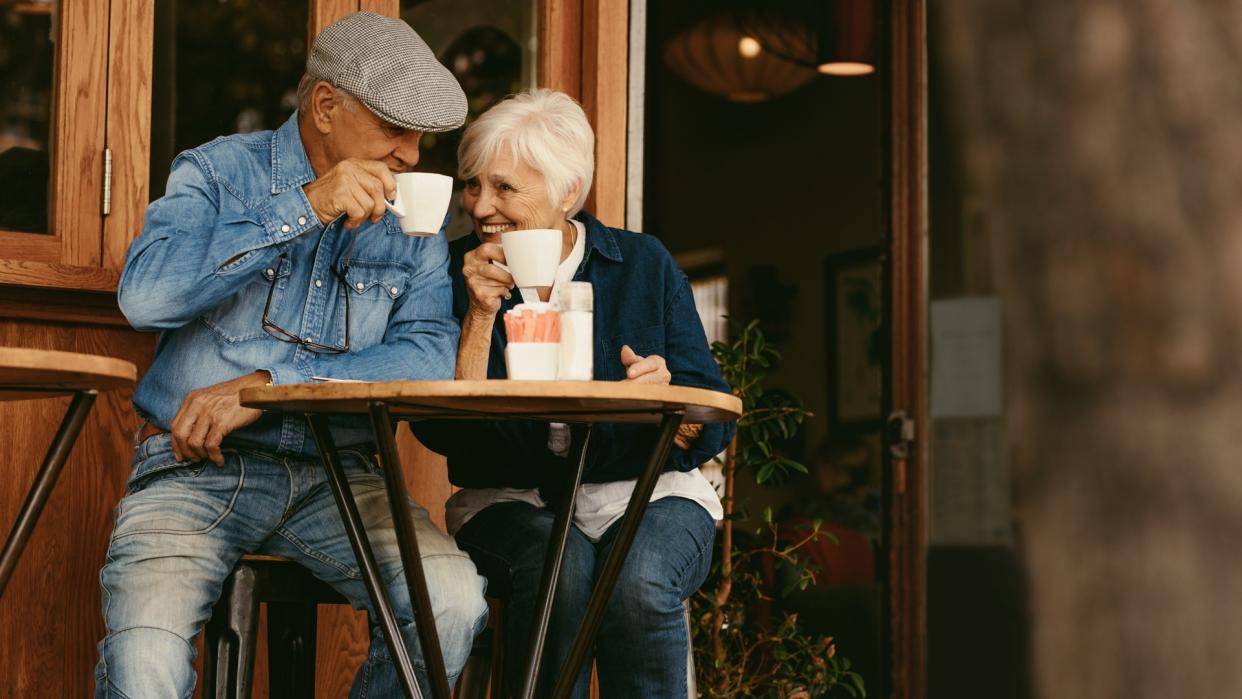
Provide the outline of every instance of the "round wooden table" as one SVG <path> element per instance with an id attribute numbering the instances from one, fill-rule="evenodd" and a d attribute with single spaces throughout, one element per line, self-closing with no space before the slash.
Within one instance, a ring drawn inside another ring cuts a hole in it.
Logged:
<path id="1" fill-rule="evenodd" d="M 85 421 L 99 391 L 132 387 L 138 378 L 135 365 L 127 361 L 95 355 L 36 349 L 0 347 L 0 401 L 13 401 L 73 395 L 72 401 L 21 508 L 0 555 L 0 594 L 2 594 Z"/>
<path id="2" fill-rule="evenodd" d="M 583 620 L 551 696 L 566 697 L 593 641 L 606 605 L 681 423 L 733 422 L 743 409 L 737 396 L 690 387 L 608 382 L 488 380 L 484 381 L 332 382 L 261 387 L 244 390 L 240 399 L 245 406 L 305 414 L 328 474 L 328 479 L 386 639 L 408 696 L 421 696 L 369 543 L 328 429 L 327 415 L 369 413 L 396 527 L 396 533 L 433 693 L 439 699 L 448 699 L 449 692 L 435 624 L 422 622 L 433 618 L 393 433 L 394 419 L 510 420 L 519 419 L 574 424 L 571 460 L 578 468 L 566 470 L 566 497 L 558 506 L 542 578 L 521 696 L 532 697 L 578 488 L 581 484 L 592 423 L 658 423 L 660 427 L 650 455 L 619 526 L 614 545 L 598 577 Z"/>

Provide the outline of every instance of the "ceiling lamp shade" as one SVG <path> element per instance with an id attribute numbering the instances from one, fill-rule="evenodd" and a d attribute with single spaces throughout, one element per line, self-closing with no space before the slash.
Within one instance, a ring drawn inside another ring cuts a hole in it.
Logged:
<path id="1" fill-rule="evenodd" d="M 664 60 L 667 66 L 682 79 L 703 91 L 720 96 L 737 103 L 757 103 L 785 95 L 810 82 L 816 75 L 812 69 L 777 58 L 766 51 L 762 39 L 743 33 L 736 18 L 730 15 L 716 15 L 702 20 L 670 39 L 664 47 Z"/>
<path id="2" fill-rule="evenodd" d="M 740 33 L 755 37 L 766 51 L 780 58 L 815 70 L 824 75 L 852 76 L 865 75 L 875 72 L 875 10 L 873 0 L 774 0 L 767 2 L 749 2 L 739 7 L 735 14 Z"/>

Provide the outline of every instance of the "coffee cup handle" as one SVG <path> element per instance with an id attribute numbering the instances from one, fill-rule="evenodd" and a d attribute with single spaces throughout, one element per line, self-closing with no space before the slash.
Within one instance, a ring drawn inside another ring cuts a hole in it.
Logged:
<path id="1" fill-rule="evenodd" d="M 401 203 L 401 191 L 398 189 L 394 198 L 392 201 L 385 199 L 385 204 L 386 208 L 400 218 L 406 217 L 406 213 L 402 204 Z"/>

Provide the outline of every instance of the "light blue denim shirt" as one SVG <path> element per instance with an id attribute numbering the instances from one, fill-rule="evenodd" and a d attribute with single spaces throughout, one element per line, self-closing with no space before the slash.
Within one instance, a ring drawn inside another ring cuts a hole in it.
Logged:
<path id="1" fill-rule="evenodd" d="M 452 313 L 447 244 L 444 232 L 432 237 L 405 236 L 392 214 L 354 230 L 344 229 L 340 218 L 325 227 L 318 221 L 301 186 L 316 179 L 300 137 L 296 113 L 277 130 L 224 137 L 180 154 L 173 163 L 165 195 L 147 208 L 143 232 L 130 247 L 118 292 L 120 308 L 136 330 L 161 330 L 153 363 L 135 391 L 134 404 L 140 416 L 168 429 L 189 391 L 266 369 L 278 384 L 308 382 L 314 377 L 372 380 L 452 379 L 459 329 Z M 302 414 L 268 415 L 227 437 L 223 444 L 311 455 L 317 453 Z M 345 341 L 345 295 L 349 295 L 349 353 L 320 354 L 301 345 L 279 341 L 262 328 L 262 315 L 274 281 L 268 318 L 279 327 L 309 341 L 340 347 Z M 334 418 L 331 424 L 338 446 L 369 444 L 372 440 L 365 418 Z M 348 251 L 350 262 L 344 285 L 332 271 L 342 269 Z"/>

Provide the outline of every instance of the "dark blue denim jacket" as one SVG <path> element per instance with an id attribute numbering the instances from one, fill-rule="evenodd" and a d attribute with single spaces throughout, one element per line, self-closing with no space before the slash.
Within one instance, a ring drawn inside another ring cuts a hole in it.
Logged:
<path id="1" fill-rule="evenodd" d="M 665 358 L 674 384 L 729 392 L 711 355 L 687 279 L 662 244 L 652 236 L 609 228 L 584 212 L 576 217 L 586 225 L 585 254 L 573 280 L 591 282 L 594 289 L 594 379 L 616 381 L 625 378 L 619 350 L 627 344 L 640 356 L 656 354 Z M 428 447 L 448 457 L 450 480 L 460 487 L 536 487 L 546 484 L 550 475 L 564 471 L 566 459 L 553 455 L 547 448 L 548 424 L 512 421 L 487 422 L 427 422 L 413 424 L 414 432 Z M 649 425 L 607 424 L 593 428 L 584 481 L 605 482 L 637 478 L 646 461 L 657 429 Z M 723 450 L 736 429 L 733 423 L 705 425 L 701 435 L 688 451 L 674 447 L 665 470 L 690 471 Z M 462 272 L 464 255 L 481 243 L 473 233 L 451 243 L 449 268 L 453 283 L 453 312 L 459 321 L 466 316 L 469 300 Z M 505 378 L 503 353 L 506 341 L 499 317 L 493 326 L 487 378 Z M 521 301 L 517 293 L 502 305 L 498 317 Z"/>

